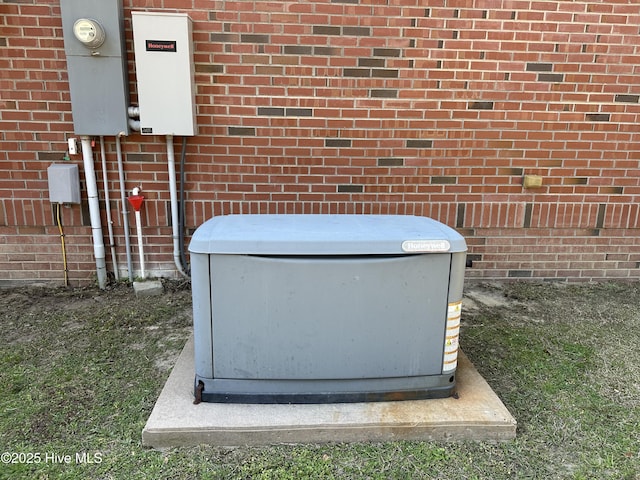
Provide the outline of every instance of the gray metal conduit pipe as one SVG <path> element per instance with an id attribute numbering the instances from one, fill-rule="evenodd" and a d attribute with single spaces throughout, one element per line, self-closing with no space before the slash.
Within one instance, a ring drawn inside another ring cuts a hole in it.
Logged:
<path id="1" fill-rule="evenodd" d="M 109 240 L 109 244 L 113 269 L 114 277 L 117 282 L 119 279 L 119 272 L 115 247 L 113 228 L 113 224 L 110 205 L 110 196 L 108 182 L 104 137 L 100 135 L 100 143 L 103 183 L 105 203 L 105 207 Z"/>
<path id="2" fill-rule="evenodd" d="M 171 211 L 173 247 L 173 255 L 176 268 L 183 277 L 188 277 L 182 265 L 181 257 L 180 240 L 179 228 L 180 228 L 177 191 L 177 185 L 175 163 L 175 156 L 173 139 L 172 135 L 166 135 L 168 165 Z"/>
<path id="3" fill-rule="evenodd" d="M 130 281 L 133 277 L 133 272 L 131 250 L 129 230 L 129 219 L 128 215 L 125 182 L 122 151 L 120 137 L 125 135 L 123 132 L 116 137 L 116 145 L 119 180 L 121 199 L 121 203 L 126 252 L 127 266 L 127 275 Z"/>
<path id="4" fill-rule="evenodd" d="M 182 267 L 188 276 L 190 277 L 190 268 L 187 261 L 185 251 L 185 220 L 186 216 L 185 199 L 185 170 L 186 144 L 187 138 L 186 136 L 182 138 L 182 145 L 180 161 L 180 174 L 179 195 L 180 213 L 179 236 L 179 246 L 181 258 L 181 263 Z"/>

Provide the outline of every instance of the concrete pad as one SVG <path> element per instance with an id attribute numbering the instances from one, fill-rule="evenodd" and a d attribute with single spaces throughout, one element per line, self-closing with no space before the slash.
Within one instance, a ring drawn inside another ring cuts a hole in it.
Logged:
<path id="1" fill-rule="evenodd" d="M 133 286 L 136 296 L 157 296 L 163 294 L 163 286 L 161 282 L 157 280 L 147 280 L 143 281 L 137 281 L 133 282 Z"/>
<path id="2" fill-rule="evenodd" d="M 255 445 L 286 443 L 357 442 L 404 440 L 506 440 L 515 438 L 517 422 L 463 353 L 459 355 L 457 374 L 458 398 L 434 399 L 409 401 L 362 403 L 279 405 L 193 403 L 194 358 L 192 337 L 184 348 L 159 397 L 142 433 L 142 445 L 159 448 L 205 444 L 224 446 Z"/>

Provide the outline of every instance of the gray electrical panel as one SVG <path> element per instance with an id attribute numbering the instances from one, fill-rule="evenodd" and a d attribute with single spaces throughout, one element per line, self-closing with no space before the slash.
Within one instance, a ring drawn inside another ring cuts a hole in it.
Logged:
<path id="1" fill-rule="evenodd" d="M 127 110 L 129 103 L 128 80 L 124 33 L 122 0 L 61 0 L 62 25 L 71 97 L 74 132 L 79 135 L 116 135 L 129 132 Z"/>
<path id="2" fill-rule="evenodd" d="M 394 400 L 450 396 L 454 389 L 466 249 L 466 242 L 455 230 L 427 217 L 379 215 L 231 215 L 212 218 L 198 228 L 190 242 L 194 320 L 196 398 L 203 401 L 258 403 L 315 403 Z"/>
<path id="3" fill-rule="evenodd" d="M 81 202 L 80 194 L 79 171 L 77 164 L 53 164 L 48 167 L 47 171 L 49 191 L 49 198 L 52 203 L 64 203 L 77 204 Z"/>

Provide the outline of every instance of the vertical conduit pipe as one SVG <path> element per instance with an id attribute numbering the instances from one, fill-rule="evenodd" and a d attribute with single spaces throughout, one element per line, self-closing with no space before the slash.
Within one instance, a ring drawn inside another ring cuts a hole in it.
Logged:
<path id="1" fill-rule="evenodd" d="M 188 277 L 182 266 L 180 248 L 179 225 L 177 189 L 173 135 L 166 135 L 168 165 L 171 211 L 173 247 L 173 252 L 174 262 L 179 273 L 184 277 Z"/>
<path id="2" fill-rule="evenodd" d="M 185 135 L 182 139 L 182 145 L 180 161 L 180 174 L 179 197 L 180 214 L 179 229 L 179 247 L 181 259 L 181 265 L 187 276 L 190 276 L 190 268 L 186 259 L 184 238 L 185 234 L 185 220 L 186 216 L 185 199 L 185 188 L 184 184 L 185 180 L 185 168 L 186 146 L 187 137 Z"/>
<path id="3" fill-rule="evenodd" d="M 106 270 L 105 249 L 102 231 L 97 184 L 95 172 L 92 147 L 90 138 L 87 136 L 81 136 L 82 151 L 83 157 L 85 178 L 87 189 L 90 217 L 92 231 L 94 252 L 96 263 L 96 271 L 99 288 L 105 289 L 107 277 Z"/>
<path id="4" fill-rule="evenodd" d="M 118 267 L 114 240 L 113 225 L 110 204 L 110 196 L 109 192 L 107 172 L 106 157 L 104 141 L 104 137 L 100 136 L 101 159 L 102 167 L 103 187 L 104 191 L 105 205 L 107 223 L 109 240 L 109 244 L 114 275 L 115 280 L 118 281 L 119 277 Z"/>
<path id="5" fill-rule="evenodd" d="M 121 146 L 120 137 L 126 134 L 123 132 L 116 136 L 116 146 L 120 191 L 124 233 L 127 264 L 127 275 L 130 281 L 132 279 L 133 272 L 131 250 L 129 230 L 129 223 L 125 185 L 122 150 Z"/>

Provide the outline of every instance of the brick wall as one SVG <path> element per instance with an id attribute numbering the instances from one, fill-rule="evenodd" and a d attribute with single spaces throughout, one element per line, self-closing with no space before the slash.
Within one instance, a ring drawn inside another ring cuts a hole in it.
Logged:
<path id="1" fill-rule="evenodd" d="M 626 1 L 440 0 L 306 0 L 290 1 L 124 0 L 129 53 L 131 47 L 131 10 L 142 9 L 188 12 L 194 21 L 194 32 L 199 136 L 187 139 L 186 222 L 188 233 L 210 216 L 226 213 L 386 213 L 429 215 L 460 230 L 469 242 L 470 278 L 536 278 L 580 280 L 640 277 L 640 128 L 640 4 Z M 65 156 L 66 140 L 73 132 L 59 5 L 55 0 L 7 1 L 2 2 L 0 120 L 0 283 L 22 280 L 61 281 L 60 241 L 48 199 L 46 167 Z M 141 183 L 146 198 L 143 215 L 148 268 L 157 275 L 174 275 L 164 139 L 133 134 L 125 139 L 127 190 Z M 94 269 L 86 205 L 63 209 L 72 283 L 91 280 Z M 106 137 L 106 157 L 119 267 L 125 266 L 114 141 Z M 524 189 L 523 175 L 542 175 L 542 187 Z M 130 52 L 132 104 L 136 101 L 133 56 Z M 98 155 L 96 166 L 99 181 L 102 174 Z M 80 155 L 68 160 L 82 165 Z"/>

